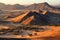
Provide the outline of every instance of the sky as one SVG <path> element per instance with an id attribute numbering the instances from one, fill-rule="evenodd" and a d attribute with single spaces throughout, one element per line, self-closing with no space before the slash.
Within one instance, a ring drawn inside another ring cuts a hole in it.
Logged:
<path id="1" fill-rule="evenodd" d="M 60 4 L 60 0 L 0 0 L 1 3 L 10 4 L 18 4 L 25 5 L 29 5 L 35 3 L 39 3 L 46 2 L 52 5 L 55 5 Z"/>

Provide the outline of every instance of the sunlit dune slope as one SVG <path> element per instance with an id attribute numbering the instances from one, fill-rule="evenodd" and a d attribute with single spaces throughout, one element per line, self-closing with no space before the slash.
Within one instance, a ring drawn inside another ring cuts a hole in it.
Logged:
<path id="1" fill-rule="evenodd" d="M 30 11 L 26 11 L 25 13 L 21 15 L 14 18 L 9 18 L 8 21 L 17 22 L 21 21 L 21 19 L 25 17 Z"/>
<path id="2" fill-rule="evenodd" d="M 28 25 L 34 18 L 34 16 L 32 16 L 28 18 L 21 23 L 21 24 Z"/>
<path id="3" fill-rule="evenodd" d="M 46 14 L 48 12 L 45 10 L 43 10 L 42 14 Z"/>

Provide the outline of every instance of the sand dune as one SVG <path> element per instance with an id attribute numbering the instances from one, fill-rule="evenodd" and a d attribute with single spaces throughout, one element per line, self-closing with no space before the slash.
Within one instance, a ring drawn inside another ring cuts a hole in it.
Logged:
<path id="1" fill-rule="evenodd" d="M 34 16 L 32 16 L 28 18 L 21 23 L 21 24 L 28 25 L 34 18 Z"/>
<path id="2" fill-rule="evenodd" d="M 17 22 L 21 21 L 21 19 L 25 17 L 30 11 L 26 11 L 25 13 L 21 15 L 14 18 L 7 19 L 9 20 L 7 21 Z"/>

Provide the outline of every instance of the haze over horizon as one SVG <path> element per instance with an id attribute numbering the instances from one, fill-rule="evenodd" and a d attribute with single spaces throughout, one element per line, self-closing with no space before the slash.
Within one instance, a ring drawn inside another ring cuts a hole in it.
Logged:
<path id="1" fill-rule="evenodd" d="M 29 5 L 35 3 L 41 3 L 46 2 L 52 5 L 56 5 L 60 4 L 60 0 L 56 1 L 58 0 L 0 0 L 0 3 L 11 4 L 11 5 L 16 4 L 27 5 Z"/>

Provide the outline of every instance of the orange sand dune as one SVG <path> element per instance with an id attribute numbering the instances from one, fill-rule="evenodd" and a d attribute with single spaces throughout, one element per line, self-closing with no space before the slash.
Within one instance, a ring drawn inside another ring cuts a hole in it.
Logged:
<path id="1" fill-rule="evenodd" d="M 42 14 L 46 14 L 48 12 L 45 10 L 43 10 Z"/>
<path id="2" fill-rule="evenodd" d="M 26 20 L 22 22 L 22 24 L 27 25 L 34 19 L 34 16 L 32 16 L 26 19 Z"/>
<path id="3" fill-rule="evenodd" d="M 8 19 L 8 21 L 17 22 L 21 21 L 21 19 L 25 17 L 30 11 L 26 11 L 25 13 L 17 17 Z"/>

